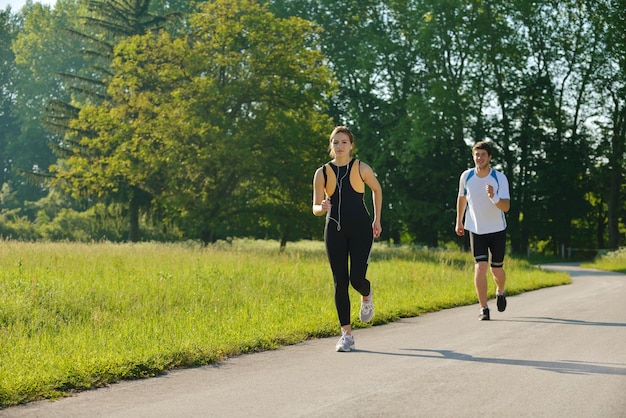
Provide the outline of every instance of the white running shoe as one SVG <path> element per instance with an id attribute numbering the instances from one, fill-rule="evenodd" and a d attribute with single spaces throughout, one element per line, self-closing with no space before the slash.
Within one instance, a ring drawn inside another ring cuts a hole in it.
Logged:
<path id="1" fill-rule="evenodd" d="M 342 333 L 342 335 L 336 345 L 336 351 L 339 352 L 349 352 L 353 350 L 355 350 L 355 345 L 353 336 L 345 333 Z"/>
<path id="2" fill-rule="evenodd" d="M 374 315 L 373 300 L 373 294 L 370 290 L 369 300 L 365 301 L 361 298 L 361 305 L 359 317 L 360 320 L 365 323 L 370 322 Z"/>

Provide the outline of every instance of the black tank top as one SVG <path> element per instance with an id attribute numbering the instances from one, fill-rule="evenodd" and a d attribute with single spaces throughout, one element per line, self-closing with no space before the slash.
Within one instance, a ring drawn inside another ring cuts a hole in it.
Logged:
<path id="1" fill-rule="evenodd" d="M 328 196 L 330 191 L 331 210 L 327 215 L 327 219 L 335 220 L 339 225 L 345 221 L 355 221 L 370 220 L 370 215 L 364 201 L 364 192 L 359 192 L 355 190 L 352 183 L 355 182 L 357 187 L 361 186 L 364 191 L 364 183 L 358 171 L 358 160 L 353 159 L 345 166 L 338 166 L 333 163 L 327 163 L 324 168 L 325 189 Z M 332 170 L 332 174 L 326 171 L 327 166 Z M 353 168 L 356 162 L 357 168 L 353 174 Z M 335 184 L 334 190 L 331 190 L 333 185 L 333 180 Z M 332 179 L 333 174 L 336 179 Z"/>

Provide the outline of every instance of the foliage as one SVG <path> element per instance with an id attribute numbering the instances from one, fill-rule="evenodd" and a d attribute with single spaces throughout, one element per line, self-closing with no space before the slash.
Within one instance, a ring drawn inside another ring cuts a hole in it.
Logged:
<path id="1" fill-rule="evenodd" d="M 272 6 L 286 15 L 301 15 L 320 23 L 325 29 L 324 48 L 342 86 L 335 108 L 341 116 L 356 126 L 365 151 L 374 161 L 386 194 L 395 197 L 383 214 L 387 237 L 396 241 L 407 232 L 413 241 L 435 246 L 451 239 L 458 174 L 471 163 L 468 144 L 481 140 L 491 140 L 495 149 L 494 164 L 509 176 L 513 202 L 508 218 L 512 249 L 520 254 L 541 240 L 550 240 L 553 253 L 563 245 L 570 247 L 586 231 L 576 228 L 584 214 L 604 208 L 592 208 L 588 196 L 599 191 L 607 182 L 588 178 L 594 164 L 602 165 L 600 160 L 616 153 L 623 159 L 611 165 L 616 179 L 624 168 L 623 137 L 599 132 L 598 98 L 605 93 L 606 85 L 594 87 L 590 80 L 601 80 L 601 67 L 610 80 L 620 85 L 619 51 L 607 57 L 608 37 L 624 31 L 611 31 L 607 19 L 619 10 L 623 16 L 623 6 L 610 2 L 509 2 L 404 0 L 396 2 L 314 1 L 274 0 Z M 611 153 L 604 153 L 596 147 L 607 139 L 616 147 Z M 609 189 L 618 208 L 617 181 Z M 602 12 L 609 3 L 614 5 L 610 13 Z M 618 117 L 608 125 L 622 126 Z M 615 223 L 624 218 L 619 216 L 609 216 Z M 602 111 L 608 120 L 613 111 Z"/>
<path id="2" fill-rule="evenodd" d="M 41 37 L 53 36 L 55 29 L 62 18 L 57 14 L 58 20 L 54 20 L 49 8 L 38 5 L 29 9 L 28 14 L 11 15 L 6 12 L 0 12 L 0 59 L 3 68 L 0 78 L 0 172 L 1 184 L 9 184 L 19 200 L 34 200 L 46 195 L 38 183 L 32 184 L 28 182 L 20 175 L 20 171 L 45 171 L 53 161 L 53 155 L 48 145 L 49 136 L 43 129 L 39 120 L 42 102 L 42 97 L 54 90 L 56 79 L 45 71 L 58 64 L 61 59 L 59 55 L 53 57 L 40 50 L 36 52 L 37 46 L 41 45 Z M 36 58 L 30 56 L 24 57 L 24 53 L 37 54 Z M 71 62 L 71 57 L 65 56 L 66 64 Z M 63 43 L 60 39 L 58 44 L 62 49 Z"/>
<path id="3" fill-rule="evenodd" d="M 5 11 L 0 22 L 0 58 L 6 70 L 0 77 L 0 148 L 3 182 L 8 184 L 18 203 L 2 207 L 9 212 L 50 192 L 44 179 L 53 163 L 66 190 L 73 193 L 64 206 L 76 211 L 74 198 L 87 207 L 97 204 L 126 206 L 117 212 L 138 229 L 140 221 L 175 225 L 187 238 L 201 235 L 206 242 L 230 236 L 269 237 L 285 242 L 303 237 L 320 237 L 323 221 L 310 216 L 310 175 L 325 157 L 325 138 L 334 123 L 348 123 L 356 135 L 356 155 L 373 166 L 384 189 L 383 238 L 393 243 L 410 242 L 436 247 L 452 243 L 467 245 L 452 233 L 459 172 L 471 165 L 469 144 L 486 138 L 495 146 L 494 165 L 509 176 L 513 201 L 508 217 L 510 246 L 517 255 L 541 246 L 545 253 L 557 254 L 564 248 L 587 250 L 618 248 L 626 235 L 626 157 L 626 74 L 624 0 L 509 1 L 495 2 L 460 0 L 266 0 L 259 2 L 132 0 L 109 1 L 58 0 L 54 7 L 33 3 L 16 13 Z M 63 104 L 50 122 L 46 131 L 40 122 L 49 98 Z M 69 153 L 75 160 L 57 160 L 45 144 Z M 74 136 L 59 136 L 69 124 L 80 131 Z M 299 66 L 308 59 L 310 71 L 299 72 Z M 91 92 L 88 81 L 95 81 L 99 87 Z"/>
<path id="4" fill-rule="evenodd" d="M 331 76 L 316 45 L 316 29 L 309 23 L 298 18 L 279 19 L 253 2 L 218 1 L 206 4 L 202 12 L 191 16 L 193 31 L 189 36 L 173 39 L 166 33 L 131 38 L 119 45 L 113 65 L 114 75 L 109 88 L 110 100 L 99 106 L 86 106 L 72 126 L 81 134 L 78 142 L 83 150 L 74 154 L 57 168 L 57 178 L 70 191 L 98 197 L 112 196 L 128 186 L 149 196 L 163 218 L 177 224 L 188 237 L 201 238 L 207 242 L 244 232 L 245 219 L 266 218 L 284 234 L 289 225 L 304 217 L 305 206 L 300 203 L 308 199 L 311 176 L 317 163 L 312 158 L 322 148 L 309 139 L 326 132 L 331 125 L 323 113 L 323 100 L 333 86 Z"/>
<path id="5" fill-rule="evenodd" d="M 18 207 L 6 208 L 0 211 L 0 236 L 4 239 L 18 239 L 28 241 L 62 241 L 81 242 L 108 241 L 117 242 L 124 241 L 128 234 L 128 224 L 122 221 L 125 217 L 123 206 L 114 204 L 109 205 L 99 204 L 94 205 L 85 210 L 78 207 L 68 206 L 63 196 L 56 193 L 52 193 L 36 202 L 24 202 Z M 153 221 L 143 217 L 141 231 L 144 241 L 178 241 L 182 240 L 182 234 L 175 226 Z M 4 193 L 0 195 L 0 200 L 4 206 L 12 206 L 6 202 L 12 199 L 12 194 L 5 185 Z"/>
<path id="6" fill-rule="evenodd" d="M 230 242 L 220 241 L 208 247 L 196 243 L 166 244 L 91 244 L 3 242 L 0 246 L 0 297 L 4 302 L 0 306 L 0 353 L 0 408 L 42 398 L 56 398 L 74 391 L 95 388 L 120 380 L 154 376 L 174 368 L 216 363 L 230 356 L 275 348 L 313 338 L 335 335 L 339 332 L 332 296 L 332 279 L 325 258 L 323 243 L 317 242 L 297 242 L 279 254 L 276 241 L 235 240 Z M 436 251 L 377 245 L 370 273 L 376 286 L 377 310 L 374 324 L 378 325 L 432 311 L 475 303 L 472 279 L 473 262 L 467 253 Z M 522 261 L 511 259 L 506 268 L 517 279 L 508 287 L 509 295 L 538 288 L 569 283 L 568 275 L 538 270 Z M 358 298 L 353 296 L 353 314 L 356 319 Z M 368 326 L 355 319 L 355 327 Z"/>
<path id="7" fill-rule="evenodd" d="M 29 221 L 27 217 L 20 215 L 19 209 L 3 211 L 0 215 L 0 236 L 4 239 L 13 239 L 17 238 L 28 241 L 41 238 L 41 235 L 37 233 L 33 224 Z"/>

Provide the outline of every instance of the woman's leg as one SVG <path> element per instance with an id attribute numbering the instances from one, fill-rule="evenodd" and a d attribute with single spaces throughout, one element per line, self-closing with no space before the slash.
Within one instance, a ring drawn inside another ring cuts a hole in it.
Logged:
<path id="1" fill-rule="evenodd" d="M 336 230 L 332 225 L 326 228 L 325 233 L 326 250 L 332 273 L 334 282 L 334 299 L 340 324 L 345 331 L 350 332 L 350 316 L 349 281 L 348 262 L 348 244 L 347 240 L 342 232 Z"/>
<path id="2" fill-rule="evenodd" d="M 369 220 L 353 230 L 352 236 L 349 242 L 350 268 L 349 279 L 353 288 L 363 296 L 368 297 L 371 292 L 371 283 L 366 277 L 370 257 L 373 243 L 373 232 Z"/>

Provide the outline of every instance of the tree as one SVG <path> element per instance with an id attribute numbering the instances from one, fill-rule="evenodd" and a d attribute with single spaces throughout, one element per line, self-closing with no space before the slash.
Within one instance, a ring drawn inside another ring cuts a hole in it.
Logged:
<path id="1" fill-rule="evenodd" d="M 619 249 L 621 236 L 620 229 L 620 220 L 626 218 L 626 212 L 624 208 L 624 192 L 624 174 L 626 170 L 626 20 L 626 2 L 623 0 L 599 2 L 598 13 L 591 17 L 593 31 L 604 37 L 604 53 L 600 75 L 597 79 L 598 90 L 604 92 L 603 98 L 598 105 L 606 109 L 606 119 L 599 125 L 604 135 L 601 147 L 607 160 L 605 176 L 601 180 L 608 178 L 608 186 L 604 190 L 604 199 L 607 204 L 608 249 Z"/>
<path id="2" fill-rule="evenodd" d="M 417 7 L 425 13 L 414 13 L 414 19 L 407 22 L 403 32 L 408 39 L 415 39 L 415 61 L 409 66 L 420 70 L 413 81 L 420 87 L 411 94 L 406 107 L 412 123 L 409 136 L 392 140 L 402 152 L 399 158 L 403 174 L 397 181 L 402 187 L 404 218 L 416 242 L 435 247 L 442 241 L 450 241 L 453 234 L 459 174 L 471 163 L 471 151 L 469 147 L 472 121 L 480 121 L 482 97 L 481 73 L 475 63 L 480 44 L 477 35 L 477 22 L 481 16 L 481 9 L 472 2 L 456 1 L 425 1 L 411 3 L 411 7 Z M 481 135 L 485 132 L 474 132 Z"/>
<path id="3" fill-rule="evenodd" d="M 112 75 L 110 67 L 115 45 L 121 41 L 132 36 L 144 34 L 152 30 L 158 31 L 165 27 L 167 23 L 179 17 L 179 13 L 170 10 L 161 14 L 150 12 L 151 0 L 86 0 L 86 9 L 82 19 L 84 23 L 84 28 L 66 27 L 64 31 L 80 42 L 82 53 L 89 57 L 89 65 L 72 71 L 65 71 L 61 73 L 69 89 L 73 94 L 73 101 L 68 101 L 60 97 L 50 100 L 47 107 L 46 126 L 56 132 L 63 138 L 56 147 L 58 157 L 63 158 L 82 152 L 89 152 L 83 131 L 81 136 L 71 130 L 71 124 L 78 116 L 84 105 L 91 104 L 99 104 L 107 99 L 107 87 Z M 152 196 L 144 190 L 132 185 L 119 183 L 115 188 L 102 187 L 98 196 L 110 202 L 122 202 L 128 204 L 129 228 L 129 241 L 134 242 L 139 240 L 139 215 L 141 210 L 149 211 Z M 80 180 L 65 182 L 62 187 L 73 192 L 74 197 L 86 197 L 75 188 L 79 187 Z M 102 194 L 102 190 L 109 190 L 109 194 Z M 59 176 L 55 184 L 61 184 Z M 80 136 L 81 142 L 73 141 Z M 88 186 L 81 191 L 89 190 Z M 59 173 L 58 168 L 53 169 Z"/>
<path id="4" fill-rule="evenodd" d="M 10 47 L 14 32 L 10 12 L 5 10 L 0 12 L 0 64 L 4 70 L 0 74 L 0 177 L 0 185 L 6 184 L 10 177 L 9 174 L 12 170 L 12 157 L 7 151 L 11 139 L 18 136 L 18 128 L 15 117 L 11 111 L 15 101 L 14 87 L 12 83 L 16 71 L 14 63 L 14 57 Z"/>
<path id="5" fill-rule="evenodd" d="M 406 0 L 393 2 L 369 1 L 273 1 L 272 6 L 286 15 L 294 14 L 307 16 L 324 26 L 324 48 L 342 88 L 333 102 L 333 109 L 357 128 L 365 139 L 364 155 L 373 157 L 392 206 L 397 230 L 405 228 L 412 240 L 433 245 L 449 236 L 458 173 L 452 176 L 449 166 L 459 167 L 458 172 L 470 163 L 467 144 L 480 140 L 492 140 L 497 152 L 495 162 L 510 178 L 514 203 L 508 216 L 511 241 L 514 252 L 524 253 L 531 240 L 551 240 L 555 249 L 572 243 L 573 221 L 582 217 L 588 208 L 585 198 L 589 184 L 586 180 L 593 150 L 594 134 L 585 127 L 593 115 L 591 80 L 595 76 L 602 50 L 599 35 L 589 23 L 597 12 L 593 2 L 572 1 L 565 4 L 548 0 L 539 2 L 447 1 Z"/>
<path id="6" fill-rule="evenodd" d="M 59 72 L 63 69 L 70 71 L 84 65 L 81 55 L 72 52 L 72 42 L 62 35 L 61 28 L 76 23 L 72 17 L 75 12 L 76 7 L 72 2 L 60 1 L 55 9 L 36 3 L 28 3 L 16 17 L 15 37 L 11 43 L 11 49 L 14 55 L 11 73 L 11 92 L 13 96 L 11 112 L 16 121 L 17 131 L 13 133 L 12 139 L 7 145 L 7 151 L 11 161 L 11 187 L 15 189 L 19 201 L 40 199 L 48 191 L 44 179 L 49 167 L 56 160 L 50 145 L 58 143 L 59 138 L 44 128 L 42 116 L 47 100 L 54 96 L 69 99 L 69 94 L 64 89 Z M 37 174 L 32 176 L 27 173 Z"/>
<path id="7" fill-rule="evenodd" d="M 596 116 L 594 94 L 591 82 L 596 75 L 604 54 L 600 33 L 595 31 L 589 24 L 591 17 L 597 13 L 595 2 L 573 1 L 569 3 L 545 1 L 537 3 L 527 11 L 525 18 L 530 31 L 530 38 L 535 62 L 541 75 L 549 80 L 551 99 L 545 115 L 550 117 L 542 120 L 546 134 L 542 137 L 547 141 L 536 144 L 538 186 L 537 193 L 545 204 L 545 211 L 539 215 L 543 229 L 549 233 L 556 253 L 560 252 L 560 247 L 572 247 L 573 221 L 583 217 L 589 207 L 585 200 L 588 185 L 586 181 L 592 161 L 589 157 L 593 154 L 593 140 L 588 129 L 588 120 Z"/>
<path id="8" fill-rule="evenodd" d="M 111 98 L 99 106 L 86 106 L 72 127 L 82 134 L 74 139 L 85 149 L 69 157 L 57 175 L 60 179 L 72 182 L 92 195 L 107 195 L 127 184 L 150 195 L 164 218 L 176 223 L 189 236 L 199 236 L 207 243 L 226 236 L 247 220 L 265 213 L 264 218 L 279 225 L 285 237 L 291 220 L 310 214 L 310 179 L 317 163 L 316 155 L 325 148 L 325 141 L 318 143 L 312 138 L 324 138 L 332 125 L 324 113 L 324 102 L 335 84 L 319 50 L 317 29 L 310 23 L 298 18 L 279 19 L 254 1 L 220 0 L 206 3 L 190 19 L 192 31 L 189 36 L 174 38 L 165 33 L 132 37 L 118 46 L 113 64 L 114 73 L 108 92 Z"/>

